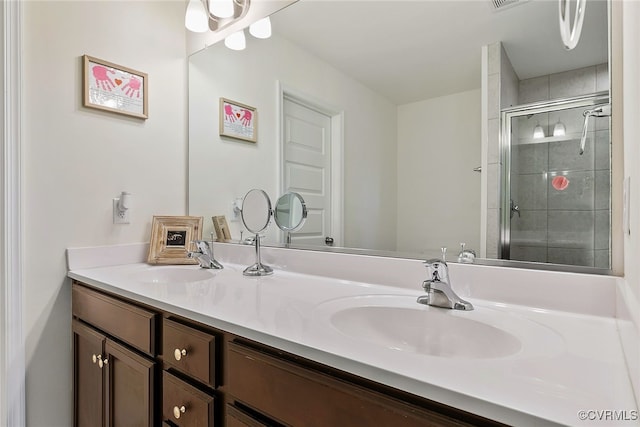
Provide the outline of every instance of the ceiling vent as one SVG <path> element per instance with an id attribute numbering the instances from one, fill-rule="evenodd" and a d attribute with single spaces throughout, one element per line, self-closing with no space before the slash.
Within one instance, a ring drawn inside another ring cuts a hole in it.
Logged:
<path id="1" fill-rule="evenodd" d="M 497 11 L 505 9 L 514 6 L 524 3 L 529 0 L 491 0 L 491 1 L 494 11 Z"/>

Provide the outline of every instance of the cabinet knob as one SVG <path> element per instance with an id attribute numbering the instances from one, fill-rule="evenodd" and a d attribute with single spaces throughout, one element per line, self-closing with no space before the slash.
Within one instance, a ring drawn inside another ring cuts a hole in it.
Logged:
<path id="1" fill-rule="evenodd" d="M 174 351 L 174 358 L 178 361 L 180 361 L 182 358 L 187 356 L 187 352 L 186 349 L 177 349 L 177 347 Z"/>
<path id="2" fill-rule="evenodd" d="M 107 358 L 106 358 L 102 360 L 99 360 L 98 365 L 99 363 L 99 367 L 102 368 L 108 364 L 109 362 Z"/>
<path id="3" fill-rule="evenodd" d="M 181 416 L 182 413 L 183 415 L 186 411 L 186 409 L 184 405 L 180 406 L 181 407 L 175 406 L 173 408 L 173 414 L 176 419 L 179 419 Z"/>
<path id="4" fill-rule="evenodd" d="M 95 364 L 101 359 L 101 355 L 99 355 L 93 354 L 92 356 L 92 360 L 93 364 Z"/>

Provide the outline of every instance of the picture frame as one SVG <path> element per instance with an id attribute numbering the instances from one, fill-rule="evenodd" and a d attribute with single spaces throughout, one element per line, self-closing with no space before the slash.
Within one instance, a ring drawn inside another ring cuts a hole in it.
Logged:
<path id="1" fill-rule="evenodd" d="M 150 264 L 198 264 L 196 259 L 188 258 L 187 254 L 192 242 L 196 240 L 201 240 L 202 236 L 203 217 L 189 216 L 153 216 L 150 244 L 147 261 Z"/>
<path id="2" fill-rule="evenodd" d="M 87 55 L 83 55 L 83 106 L 87 107 L 143 119 L 148 119 L 148 77 L 146 73 L 122 66 Z"/>
<path id="3" fill-rule="evenodd" d="M 232 240 L 229 227 L 225 216 L 213 216 L 212 219 L 216 236 L 218 242 L 227 242 Z"/>
<path id="4" fill-rule="evenodd" d="M 258 113 L 256 108 L 251 106 L 224 98 L 220 98 L 219 106 L 219 134 L 222 136 L 254 143 L 257 143 L 258 125 Z"/>

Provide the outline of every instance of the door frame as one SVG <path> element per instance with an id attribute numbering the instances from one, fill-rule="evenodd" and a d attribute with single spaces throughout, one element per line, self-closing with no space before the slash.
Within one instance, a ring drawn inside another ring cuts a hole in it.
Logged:
<path id="1" fill-rule="evenodd" d="M 23 215 L 23 177 L 21 126 L 22 100 L 22 46 L 23 10 L 22 1 L 4 1 L 2 9 L 2 19 L 3 25 L 2 36 L 2 86 L 5 96 L 1 109 L 2 149 L 0 153 L 0 163 L 2 167 L 0 178 L 0 239 L 2 243 L 0 250 L 0 303 L 2 310 L 0 317 L 0 385 L 0 425 L 26 426 L 25 381 L 26 376 L 25 339 L 23 328 Z"/>
<path id="2" fill-rule="evenodd" d="M 344 160 L 344 110 L 300 91 L 278 80 L 277 85 L 278 138 L 279 146 L 277 163 L 278 177 L 278 188 L 280 192 L 284 192 L 285 175 L 284 166 L 284 99 L 288 98 L 306 107 L 330 117 L 331 122 L 331 233 L 334 240 L 334 245 L 339 247 L 344 246 Z"/>
<path id="3" fill-rule="evenodd" d="M 511 120 L 516 117 L 524 116 L 573 108 L 586 107 L 610 102 L 609 94 L 605 91 L 589 95 L 533 103 L 502 110 L 501 115 L 501 124 L 502 130 L 500 138 L 500 147 L 502 167 L 500 173 L 500 204 L 499 245 L 498 252 L 500 259 L 510 260 L 510 234 L 511 210 L 510 206 L 511 194 Z M 614 247 L 612 243 L 612 253 Z M 613 252 L 611 258 L 613 259 Z"/>

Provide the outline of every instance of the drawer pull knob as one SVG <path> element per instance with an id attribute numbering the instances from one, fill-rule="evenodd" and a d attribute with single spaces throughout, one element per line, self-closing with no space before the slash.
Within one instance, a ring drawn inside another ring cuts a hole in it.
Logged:
<path id="1" fill-rule="evenodd" d="M 101 369 L 105 366 L 104 365 L 108 364 L 108 359 L 102 359 L 102 356 L 93 354 L 92 357 L 92 361 L 95 365 L 97 363 Z"/>
<path id="2" fill-rule="evenodd" d="M 186 349 L 175 349 L 174 352 L 174 358 L 178 361 L 180 361 L 182 358 L 187 356 L 187 352 Z"/>
<path id="3" fill-rule="evenodd" d="M 186 409 L 184 405 L 180 406 L 181 407 L 175 406 L 173 408 L 173 414 L 176 419 L 179 419 L 181 416 L 182 413 L 183 415 L 186 411 Z"/>

